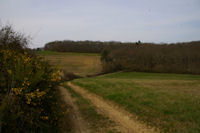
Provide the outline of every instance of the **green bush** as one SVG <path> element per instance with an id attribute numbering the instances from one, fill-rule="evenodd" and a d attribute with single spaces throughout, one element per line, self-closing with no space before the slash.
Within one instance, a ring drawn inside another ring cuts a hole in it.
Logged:
<path id="1" fill-rule="evenodd" d="M 46 62 L 40 58 L 30 53 L 25 49 L 23 41 L 20 41 L 20 39 L 27 40 L 18 35 L 15 31 L 15 35 L 9 28 L 9 33 L 5 36 L 6 31 L 0 30 L 0 81 L 0 132 L 21 132 L 19 133 L 28 132 L 58 132 L 60 119 L 66 111 L 66 107 L 61 107 L 60 100 L 57 96 L 58 96 L 58 92 L 56 88 L 59 84 L 61 80 L 61 74 L 60 70 L 52 67 Z M 9 37 L 11 33 L 13 35 L 10 39 Z"/>

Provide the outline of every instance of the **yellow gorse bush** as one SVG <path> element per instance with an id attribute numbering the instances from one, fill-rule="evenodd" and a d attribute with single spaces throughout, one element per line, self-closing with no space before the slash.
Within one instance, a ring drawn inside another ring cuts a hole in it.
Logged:
<path id="1" fill-rule="evenodd" d="M 17 52 L 10 50 L 4 50 L 0 49 L 0 68 L 1 66 L 0 75 L 0 85 L 1 95 L 2 99 L 11 99 L 5 102 L 6 103 L 13 104 L 8 106 L 13 108 L 6 112 L 16 112 L 16 115 L 22 119 L 23 119 L 24 123 L 32 125 L 35 123 L 38 127 L 37 121 L 39 120 L 44 121 L 48 121 L 55 126 L 58 117 L 56 113 L 51 111 L 53 106 L 57 107 L 58 105 L 53 103 L 57 100 L 53 96 L 56 92 L 55 88 L 61 80 L 61 71 L 58 69 L 50 67 L 46 62 L 39 58 L 31 55 L 25 51 L 20 53 L 21 52 Z M 18 113 L 20 109 L 23 113 Z M 11 115 L 7 115 L 7 117 L 11 117 Z M 5 118 L 5 120 L 9 118 Z M 0 101 L 3 102 L 5 101 Z"/>
<path id="2" fill-rule="evenodd" d="M 11 26 L 4 26 L 0 28 L 0 132 L 18 132 L 22 133 L 33 132 L 61 132 L 58 130 L 59 122 L 59 118 L 63 118 L 62 111 L 65 109 L 59 105 L 62 101 L 59 96 L 60 96 L 56 88 L 58 86 L 61 79 L 61 73 L 59 69 L 53 67 L 46 61 L 37 56 L 33 51 L 26 48 L 29 42 L 29 38 L 20 33 L 14 31 Z"/>
<path id="3" fill-rule="evenodd" d="M 34 86 L 31 86 L 31 82 L 33 82 L 34 81 L 29 78 L 33 78 L 34 74 L 37 75 L 41 71 L 34 73 L 34 71 L 44 69 L 42 66 L 41 62 L 30 58 L 26 51 L 23 53 L 17 53 L 13 51 L 7 50 L 0 50 L 1 58 L 2 56 L 1 61 L 2 65 L 6 71 L 9 80 L 8 81 L 8 82 L 13 85 L 14 84 L 14 87 L 11 88 L 13 94 L 19 95 L 21 94 L 25 96 L 29 104 L 31 100 L 31 99 L 35 97 L 39 98 L 46 94 L 47 91 L 38 88 L 36 89 L 32 89 L 32 92 L 30 88 Z M 48 81 L 55 82 L 53 83 L 60 81 L 61 79 L 61 72 L 62 71 L 58 70 L 54 72 L 53 71 L 48 75 L 47 76 L 45 80 Z M 23 75 L 23 78 L 21 78 L 22 76 L 19 77 L 22 79 L 18 79 L 20 74 L 21 75 Z M 13 84 L 14 80 L 18 80 L 16 81 L 14 81 L 19 83 L 14 83 Z M 52 85 L 53 84 L 49 84 L 49 86 L 51 87 Z M 15 76 L 13 80 L 13 78 L 12 74 Z M 25 70 L 28 69 L 29 71 Z M 3 86 L 6 87 L 6 86 L 7 85 Z M 23 91 L 24 93 L 24 94 L 22 93 Z M 40 78 L 42 77 L 37 77 Z"/>

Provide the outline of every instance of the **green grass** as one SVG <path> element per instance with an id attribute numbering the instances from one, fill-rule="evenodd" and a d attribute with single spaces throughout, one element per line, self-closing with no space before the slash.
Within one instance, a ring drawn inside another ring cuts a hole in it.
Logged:
<path id="1" fill-rule="evenodd" d="M 182 80 L 180 79 L 185 80 L 183 79 L 196 80 L 194 79 L 200 80 L 200 75 L 183 74 L 178 74 L 162 73 L 153 73 L 137 72 L 119 72 L 115 73 L 109 74 L 105 76 L 106 75 L 102 76 L 106 78 L 111 78 L 126 79 L 134 79 L 132 78 L 137 79 L 175 79 Z"/>
<path id="2" fill-rule="evenodd" d="M 145 122 L 149 125 L 157 127 L 163 132 L 178 133 L 200 133 L 200 75 L 169 74 L 150 73 L 130 72 L 120 72 L 91 78 L 78 79 L 73 81 L 72 83 L 83 87 L 96 94 L 101 96 L 106 99 L 113 101 L 117 103 L 126 109 L 130 112 L 138 116 L 139 120 Z"/>
<path id="3" fill-rule="evenodd" d="M 85 99 L 79 94 L 74 91 L 68 86 L 65 84 L 64 83 L 65 88 L 71 93 L 72 97 L 76 98 L 76 104 L 79 109 L 80 112 L 84 118 L 89 124 L 93 132 L 97 132 L 114 133 L 118 133 L 120 132 L 116 130 L 114 126 L 115 126 L 115 123 L 109 119 L 110 118 L 104 116 L 100 114 L 96 111 L 94 106 L 91 104 L 89 100 Z"/>

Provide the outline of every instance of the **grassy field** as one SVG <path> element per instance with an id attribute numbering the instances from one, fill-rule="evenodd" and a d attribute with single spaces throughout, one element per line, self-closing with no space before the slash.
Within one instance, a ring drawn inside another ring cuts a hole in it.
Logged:
<path id="1" fill-rule="evenodd" d="M 113 101 L 126 109 L 135 115 L 139 116 L 138 119 L 148 124 L 160 128 L 163 132 L 180 133 L 200 133 L 200 76 L 195 75 L 173 74 L 144 73 L 134 72 L 120 72 L 118 73 L 109 74 L 91 78 L 77 79 L 72 82 L 77 85 L 81 86 L 94 93 L 101 96 L 106 99 Z"/>
<path id="2" fill-rule="evenodd" d="M 83 76 L 96 74 L 100 73 L 102 68 L 101 67 L 100 55 L 99 54 L 83 53 L 64 53 L 60 52 L 44 51 L 40 51 L 36 53 L 43 57 L 47 60 L 49 60 L 52 65 L 59 66 L 64 70 L 67 72 L 72 72 L 80 76 Z"/>

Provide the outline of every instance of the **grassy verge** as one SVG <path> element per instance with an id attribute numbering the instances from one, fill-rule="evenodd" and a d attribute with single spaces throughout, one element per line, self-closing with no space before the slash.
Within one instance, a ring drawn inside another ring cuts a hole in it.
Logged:
<path id="1" fill-rule="evenodd" d="M 113 101 L 117 103 L 129 111 L 139 116 L 139 120 L 143 121 L 152 126 L 160 128 L 163 132 L 178 133 L 199 133 L 200 131 L 200 76 L 196 75 L 172 74 L 145 73 L 133 72 L 125 72 L 127 73 L 120 72 L 91 78 L 79 79 L 73 81 L 74 84 L 81 86 L 94 93 L 101 96 L 106 99 Z"/>
<path id="2" fill-rule="evenodd" d="M 99 132 L 112 133 L 116 133 L 118 132 L 117 129 L 114 128 L 115 124 L 108 118 L 102 115 L 97 112 L 96 111 L 94 106 L 89 101 L 85 99 L 79 94 L 74 91 L 68 86 L 65 83 L 64 85 L 66 89 L 68 89 L 72 96 L 72 97 L 76 98 L 76 103 L 82 115 L 86 121 L 87 121 L 94 132 Z"/>

